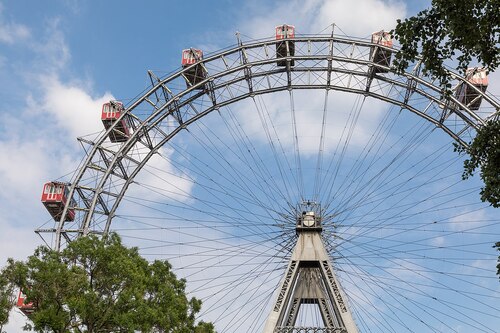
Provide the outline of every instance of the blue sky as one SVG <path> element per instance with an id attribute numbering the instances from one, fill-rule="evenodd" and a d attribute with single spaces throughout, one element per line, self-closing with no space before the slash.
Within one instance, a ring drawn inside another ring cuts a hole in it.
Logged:
<path id="1" fill-rule="evenodd" d="M 236 43 L 235 31 L 239 31 L 244 40 L 272 37 L 274 25 L 285 22 L 295 24 L 298 33 L 319 33 L 335 22 L 346 35 L 366 37 L 374 31 L 393 28 L 396 18 L 409 16 L 424 8 L 428 1 L 397 1 L 363 0 L 350 2 L 341 0 L 293 1 L 183 1 L 98 1 L 56 0 L 52 1 L 0 0 L 0 114 L 0 184 L 3 190 L 0 194 L 0 263 L 9 257 L 26 258 L 41 241 L 32 231 L 50 218 L 40 203 L 41 184 L 50 179 L 68 179 L 83 156 L 75 137 L 101 131 L 102 127 L 99 117 L 100 106 L 111 99 L 129 101 L 138 95 L 148 84 L 147 70 L 152 70 L 160 75 L 180 69 L 181 49 L 189 47 L 198 47 L 210 53 Z M 17 332 L 22 318 L 16 314 L 6 332 Z M 498 74 L 490 77 L 491 92 L 498 96 Z M 462 219 L 448 217 L 459 232 Z M 366 126 L 370 127 L 371 121 L 378 119 L 376 114 L 366 118 Z M 475 219 L 491 217 L 493 212 L 488 210 Z M 161 161 L 156 165 L 169 170 L 169 164 Z M 280 101 L 271 98 L 268 102 L 279 107 Z M 190 191 L 189 184 L 180 183 L 183 190 Z M 372 106 L 382 114 L 382 108 L 375 102 Z M 436 237 L 434 243 L 445 242 Z"/>

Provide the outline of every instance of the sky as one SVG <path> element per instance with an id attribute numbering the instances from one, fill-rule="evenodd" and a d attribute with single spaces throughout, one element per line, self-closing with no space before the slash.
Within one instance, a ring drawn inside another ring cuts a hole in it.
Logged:
<path id="1" fill-rule="evenodd" d="M 295 24 L 298 34 L 312 34 L 328 31 L 333 22 L 344 35 L 367 38 L 373 31 L 393 29 L 396 19 L 407 17 L 426 7 L 430 1 L 335 0 L 247 1 L 120 1 L 116 0 L 102 1 L 55 0 L 50 2 L 21 0 L 0 0 L 0 154 L 2 161 L 0 165 L 0 263 L 5 262 L 7 258 L 25 259 L 43 241 L 32 231 L 50 218 L 39 201 L 43 183 L 52 179 L 69 179 L 83 156 L 77 137 L 102 131 L 99 115 L 102 104 L 112 99 L 130 101 L 148 86 L 147 70 L 163 74 L 179 70 L 181 49 L 194 46 L 211 53 L 236 43 L 236 31 L 245 40 L 272 37 L 274 26 L 285 22 Z M 385 107 L 373 102 L 373 112 L 359 125 L 369 128 L 383 116 Z M 22 317 L 17 313 L 12 316 L 7 332 L 21 332 Z M 175 177 L 179 178 L 168 162 L 161 160 L 151 162 L 151 167 L 166 170 Z M 176 186 L 183 193 L 191 193 L 193 183 L 176 179 Z M 266 103 L 277 109 L 285 107 L 279 96 L 269 98 Z M 246 123 L 249 132 L 258 131 L 259 124 L 254 124 L 243 115 L 239 120 Z M 306 97 L 298 98 L 297 109 L 304 109 L 309 103 Z M 354 138 L 354 144 L 364 145 L 370 139 L 361 135 Z M 464 220 L 456 217 L 452 225 L 459 231 Z M 307 118 L 298 112 L 299 123 L 307 123 Z M 168 156 L 176 156 L 171 147 L 164 152 Z M 350 108 L 352 101 L 347 99 L 343 107 Z M 490 85 L 497 81 L 498 75 L 492 75 Z M 292 138 L 288 143 L 284 137 L 283 145 L 292 145 Z M 446 241 L 437 237 L 432 241 L 437 243 Z M 170 197 L 182 202 L 179 195 Z M 276 117 L 277 124 L 286 121 Z M 491 91 L 498 96 L 498 88 Z M 242 110 L 250 106 L 242 103 Z M 421 276 L 423 285 L 427 276 Z M 142 196 L 139 189 L 135 196 Z"/>

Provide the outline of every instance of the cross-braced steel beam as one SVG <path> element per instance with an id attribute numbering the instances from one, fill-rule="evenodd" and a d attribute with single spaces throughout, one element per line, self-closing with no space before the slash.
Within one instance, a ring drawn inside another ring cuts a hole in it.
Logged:
<path id="1" fill-rule="evenodd" d="M 304 211 L 297 219 L 297 229 L 298 238 L 280 287 L 274 306 L 269 316 L 264 329 L 264 333 L 293 332 L 314 332 L 357 333 L 358 331 L 347 304 L 339 283 L 336 277 L 321 237 L 321 218 L 313 211 Z M 321 318 L 322 324 L 312 327 L 296 327 L 298 314 L 304 303 L 316 306 Z"/>

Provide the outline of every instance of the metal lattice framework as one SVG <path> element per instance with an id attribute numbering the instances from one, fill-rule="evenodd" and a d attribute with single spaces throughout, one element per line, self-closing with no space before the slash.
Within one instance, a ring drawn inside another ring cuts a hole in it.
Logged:
<path id="1" fill-rule="evenodd" d="M 345 329 L 335 328 L 337 329 L 325 328 L 316 328 L 296 327 L 286 327 L 282 328 L 278 329 L 280 330 L 276 330 L 276 333 L 346 333 Z"/>
<path id="2" fill-rule="evenodd" d="M 276 333 L 345 333 L 347 332 L 343 329 L 339 328 L 320 328 L 300 327 L 284 327 L 277 330 L 276 329 Z"/>
<path id="3" fill-rule="evenodd" d="M 433 126 L 440 132 L 444 132 L 457 142 L 464 145 L 471 141 L 477 131 L 488 119 L 500 116 L 500 103 L 456 73 L 450 73 L 453 86 L 451 95 L 446 95 L 433 79 L 425 76 L 420 62 L 415 63 L 409 72 L 397 73 L 380 61 L 380 52 L 387 59 L 393 58 L 397 50 L 362 40 L 331 35 L 298 36 L 293 39 L 277 41 L 273 39 L 262 40 L 245 43 L 239 41 L 238 45 L 215 53 L 175 72 L 166 76 L 160 76 L 148 71 L 151 83 L 149 87 L 127 105 L 118 120 L 95 138 L 78 138 L 85 151 L 84 159 L 68 185 L 69 197 L 62 213 L 52 227 L 42 227 L 35 231 L 49 242 L 58 250 L 77 237 L 93 234 L 105 234 L 116 228 L 125 215 L 120 208 L 121 203 L 134 203 L 129 196 L 136 184 L 150 191 L 155 185 L 141 184 L 140 172 L 147 173 L 157 157 L 167 160 L 164 155 L 165 147 L 175 146 L 176 140 L 184 136 L 178 134 L 189 132 L 205 153 L 216 153 L 208 157 L 213 163 L 218 157 L 224 159 L 222 163 L 229 163 L 230 158 L 225 159 L 224 150 L 228 144 L 209 152 L 211 141 L 199 143 L 195 133 L 201 125 L 209 127 L 211 118 L 200 119 L 216 111 L 221 114 L 215 121 L 224 121 L 225 129 L 231 131 L 231 125 L 238 127 L 242 124 L 227 122 L 223 115 L 233 116 L 233 112 L 230 108 L 233 104 L 244 105 L 245 100 L 256 103 L 264 99 L 262 95 L 279 96 L 290 94 L 291 112 L 294 113 L 293 96 L 294 90 L 321 90 L 325 95 L 323 117 L 326 117 L 327 105 L 330 90 L 336 92 L 335 97 L 343 93 L 354 94 L 364 101 L 368 98 L 376 99 L 391 105 L 388 114 L 397 116 L 402 109 L 406 113 L 412 113 L 420 117 L 428 130 Z M 274 332 L 333 332 L 337 333 L 352 332 L 355 324 L 351 319 L 346 321 L 352 322 L 351 329 L 338 324 L 341 320 L 333 318 L 334 309 L 341 313 L 346 313 L 348 308 L 354 309 L 354 320 L 368 314 L 366 309 L 359 313 L 359 303 L 352 306 L 352 300 L 347 293 L 345 300 L 342 296 L 342 274 L 349 275 L 352 263 L 351 258 L 343 259 L 344 265 L 337 261 L 336 254 L 342 255 L 342 245 L 337 253 L 336 233 L 337 223 L 343 223 L 337 216 L 344 218 L 343 212 L 349 209 L 339 204 L 340 210 L 325 209 L 325 231 L 316 243 L 324 242 L 324 253 L 314 266 L 308 258 L 306 265 L 300 265 L 301 257 L 287 257 L 293 247 L 292 243 L 300 237 L 295 231 L 295 220 L 280 210 L 297 198 L 288 196 L 286 204 L 279 207 L 270 218 L 266 226 L 264 221 L 261 227 L 258 223 L 269 210 L 277 207 L 272 205 L 255 205 L 247 209 L 246 213 L 253 214 L 253 208 L 266 210 L 255 213 L 254 219 L 245 220 L 247 215 L 227 214 L 219 211 L 211 218 L 192 216 L 201 219 L 193 223 L 207 228 L 203 231 L 211 231 L 211 223 L 225 222 L 235 219 L 237 223 L 228 222 L 224 227 L 239 227 L 248 231 L 242 243 L 236 246 L 225 241 L 230 237 L 236 239 L 242 235 L 235 231 L 228 233 L 221 232 L 221 238 L 212 243 L 209 237 L 198 231 L 201 235 L 193 235 L 200 244 L 208 240 L 209 245 L 203 244 L 192 251 L 188 250 L 193 257 L 203 252 L 200 261 L 205 260 L 203 264 L 195 267 L 200 276 L 215 262 L 222 263 L 223 273 L 217 271 L 208 284 L 205 277 L 194 282 L 209 285 L 210 293 L 218 293 L 222 295 L 212 302 L 224 303 L 229 293 L 236 295 L 218 317 L 224 315 L 229 318 L 223 331 L 227 331 L 236 326 L 235 331 L 240 331 L 243 323 L 248 324 L 251 320 L 254 331 L 263 323 L 258 323 L 251 315 L 240 323 L 237 315 L 242 311 L 243 307 L 228 310 L 230 306 L 237 307 L 238 293 L 227 285 L 235 285 L 239 273 L 230 271 L 234 268 L 244 270 L 254 264 L 252 256 L 263 254 L 270 260 L 260 262 L 258 268 L 251 268 L 249 274 L 240 276 L 244 285 L 239 291 L 246 296 L 247 310 L 255 308 L 265 309 L 262 302 L 255 306 L 256 299 L 249 296 L 259 294 L 262 299 L 270 300 L 270 295 L 258 288 L 273 281 L 269 274 L 273 272 L 284 278 L 281 289 L 274 285 L 269 288 L 276 292 L 277 299 L 274 310 L 287 302 L 288 319 L 273 327 Z M 348 192 L 346 199 L 344 192 L 338 203 L 348 202 L 356 208 L 366 201 L 371 208 L 367 211 L 360 210 L 360 216 L 367 212 L 369 221 L 360 235 L 365 244 L 359 251 L 350 252 L 352 247 L 357 247 L 358 243 L 350 242 L 354 237 L 356 226 L 346 225 L 344 236 L 351 239 L 344 243 L 344 253 L 361 256 L 389 256 L 382 264 L 375 265 L 387 274 L 372 277 L 372 271 L 363 269 L 372 263 L 363 258 L 355 263 L 362 267 L 353 273 L 358 273 L 358 282 L 372 279 L 368 289 L 359 289 L 369 294 L 374 292 L 372 288 L 380 288 L 387 292 L 382 282 L 391 282 L 398 277 L 391 269 L 395 266 L 405 272 L 422 277 L 422 273 L 435 272 L 432 264 L 443 261 L 438 256 L 427 266 L 410 265 L 412 256 L 404 256 L 397 267 L 399 257 L 391 257 L 392 251 L 399 251 L 398 244 L 406 242 L 399 239 L 400 232 L 392 219 L 388 226 L 394 232 L 391 236 L 379 251 L 372 254 L 374 237 L 370 233 L 379 227 L 379 221 L 386 218 L 393 219 L 403 216 L 410 218 L 418 216 L 423 208 L 417 204 L 418 208 L 408 213 L 405 201 L 401 207 L 402 211 L 397 210 L 391 215 L 383 215 L 385 207 L 379 205 L 394 194 L 402 194 L 404 198 L 411 196 L 414 189 L 419 189 L 421 185 L 430 184 L 436 179 L 429 175 L 437 174 L 446 164 L 439 163 L 427 169 L 424 167 L 421 172 L 408 173 L 408 179 L 417 179 L 417 183 L 410 184 L 408 188 L 400 189 L 399 180 L 396 175 L 396 183 L 390 184 L 395 188 L 386 194 L 382 192 L 364 192 L 359 190 L 361 186 L 366 186 L 371 191 L 373 178 L 361 184 L 356 184 L 351 192 L 345 191 L 350 185 L 342 185 L 336 190 Z M 416 296 L 428 295 L 419 289 L 428 282 L 413 285 L 415 275 L 407 279 L 403 278 L 393 299 L 409 301 L 411 309 L 405 307 L 391 318 L 370 319 L 370 322 L 379 328 L 381 332 L 390 328 L 394 331 L 392 324 L 413 331 L 397 314 L 402 314 L 429 327 L 412 310 L 416 308 L 425 314 L 430 315 L 426 305 L 408 299 L 405 292 L 409 289 Z M 307 299 L 302 314 L 314 306 L 319 307 L 325 327 L 310 327 L 308 320 L 296 321 L 299 314 L 299 307 L 294 307 L 299 299 Z M 203 193 L 211 194 L 226 191 L 221 197 L 230 201 L 233 194 L 231 181 L 222 179 L 221 183 L 228 182 L 219 187 L 213 192 L 207 191 Z M 448 318 L 462 318 L 461 305 L 456 311 L 449 295 L 443 298 L 436 297 L 432 294 L 433 299 L 441 304 L 451 304 L 448 309 L 455 310 Z M 192 163 L 196 165 L 193 170 L 204 172 L 205 163 L 186 158 L 186 162 L 179 163 L 180 166 L 190 168 Z M 321 276 L 324 289 L 307 290 L 301 283 L 305 281 L 317 281 Z M 431 201 L 433 206 L 442 200 L 449 200 L 445 195 L 436 201 L 433 195 L 420 197 L 420 202 Z M 168 239 L 165 243 L 171 244 L 182 244 L 186 250 L 194 243 L 193 238 L 186 242 Z M 347 173 L 347 177 L 356 178 L 359 172 L 368 172 L 374 161 L 370 160 L 366 168 Z M 277 58 L 278 43 L 285 44 L 287 53 Z M 257 187 L 265 193 L 270 184 L 257 178 L 256 183 L 263 181 Z M 291 182 L 301 182 L 300 176 L 293 175 L 292 168 L 288 166 Z M 207 211 L 199 210 L 195 206 L 200 202 L 193 200 L 192 212 L 209 215 Z M 464 91 L 472 92 L 473 97 L 459 99 L 455 96 Z M 219 275 L 229 273 L 231 281 L 216 282 Z M 256 251 L 253 247 L 263 244 L 262 239 L 256 240 L 260 236 L 271 243 Z M 321 165 L 323 144 L 320 140 L 320 149 L 317 153 L 318 165 Z M 478 328 L 491 328 L 490 324 L 480 325 L 473 321 L 469 327 Z M 251 183 L 255 180 L 251 177 L 234 178 L 235 183 L 241 180 Z M 389 173 L 393 171 L 385 164 L 375 178 L 390 169 Z M 419 183 L 418 176 L 426 172 L 429 178 Z M 300 154 L 296 148 L 296 167 L 300 168 Z M 194 148 L 190 146 L 179 150 L 179 156 Z M 193 226 L 187 226 L 178 234 L 191 232 Z M 421 230 L 413 224 L 409 224 L 405 230 Z M 459 293 L 458 287 L 445 288 L 448 292 Z M 210 311 L 217 311 L 219 304 L 212 306 L 207 302 Z M 124 123 L 129 127 L 131 133 L 122 133 Z M 70 211 L 76 213 L 74 220 L 66 218 Z M 331 304 L 321 303 L 327 294 L 330 298 Z M 238 257 L 249 249 L 247 254 L 251 259 L 245 259 Z M 434 318 L 439 324 L 449 328 L 440 318 Z M 253 281 L 259 286 L 254 289 L 251 280 L 258 277 L 260 281 Z M 193 268 L 187 262 L 181 269 L 189 270 Z M 170 226 L 158 224 L 154 226 L 159 230 Z M 248 134 L 233 137 L 234 143 Z M 182 222 L 190 221 L 191 216 L 182 216 Z M 283 183 L 286 188 L 289 181 L 284 174 Z M 368 302 L 367 309 L 376 309 L 375 305 Z M 253 176 L 268 176 L 267 172 L 257 173 Z M 380 183 L 387 184 L 386 178 L 377 178 Z M 436 279 L 437 288 L 446 286 Z M 293 115 L 293 129 L 296 135 L 295 115 Z M 203 175 L 206 183 L 213 180 L 208 176 Z M 472 293 L 464 292 L 464 297 L 476 296 Z M 179 254 L 175 253 L 171 258 L 182 257 L 179 249 Z M 416 157 L 415 165 L 425 158 Z M 421 227 L 425 229 L 430 227 L 423 221 Z M 212 260 L 222 253 L 223 259 Z M 277 260 L 272 268 L 270 263 L 273 258 Z M 225 282 L 226 286 L 222 294 L 220 288 Z M 329 167 L 323 174 L 333 173 Z M 164 181 L 163 186 L 176 185 Z M 453 263 L 454 257 L 443 259 Z M 337 272 L 341 273 L 338 282 L 335 277 Z M 244 146 L 250 155 L 251 146 Z M 238 165 L 229 171 L 238 172 Z M 324 186 L 333 188 L 333 181 Z M 447 234 L 454 235 L 457 231 L 453 229 Z M 458 192 L 454 198 L 460 198 L 462 193 Z M 247 230 L 250 223 L 255 230 Z M 288 270 L 284 264 L 285 260 L 289 262 Z M 366 327 L 360 326 L 360 331 L 366 331 Z M 197 185 L 205 186 L 202 179 Z M 232 267 L 231 259 L 238 262 Z M 244 204 L 249 202 L 248 198 L 243 198 Z M 484 314 L 485 310 L 480 309 L 477 313 Z M 256 113 L 260 113 L 259 107 L 255 106 Z M 469 230 L 475 231 L 476 226 L 471 226 Z M 321 132 L 321 140 L 323 139 L 324 126 Z M 215 139 L 222 140 L 214 132 Z M 397 155 L 403 155 L 405 147 Z M 240 162 L 252 161 L 242 158 Z M 358 196 L 349 198 L 350 193 L 355 196 L 361 192 Z M 291 209 L 295 214 L 301 210 Z M 168 211 L 166 220 L 172 216 Z M 273 198 L 264 195 L 264 200 Z M 199 199 L 193 195 L 188 199 Z M 262 163 L 255 158 L 252 162 Z M 284 156 L 292 151 L 282 152 Z M 193 184 L 198 180 L 189 179 Z M 298 138 L 294 145 L 298 148 Z M 409 251 L 414 251 L 413 247 L 408 247 Z M 427 252 L 421 255 L 427 258 Z M 392 302 L 383 302 L 384 306 Z M 467 106 L 459 101 L 466 101 Z M 409 140 L 413 143 L 414 135 Z M 357 282 L 350 281 L 351 286 Z M 164 196 L 167 200 L 173 197 Z M 233 208 L 227 205 L 228 211 Z M 444 208 L 456 209 L 452 206 Z M 316 173 L 317 179 L 321 173 Z M 203 253 L 207 248 L 209 253 Z M 214 285 L 218 291 L 213 291 Z M 293 41 L 294 47 L 289 46 Z M 276 160 L 281 157 L 273 156 Z M 374 56 L 379 52 L 379 57 Z M 193 290 L 199 291 L 200 287 Z"/>
<path id="4" fill-rule="evenodd" d="M 371 51 L 375 46 L 392 55 L 397 50 L 375 45 L 368 41 L 330 35 L 326 36 L 300 36 L 295 38 L 295 55 L 282 58 L 287 61 L 287 66 L 281 67 L 276 66 L 275 40 L 268 39 L 249 43 L 240 42 L 237 46 L 216 53 L 191 66 L 178 71 L 162 79 L 150 71 L 151 86 L 138 98 L 129 104 L 121 117 L 130 122 L 133 132 L 125 143 L 112 145 L 107 139 L 114 127 L 110 128 L 95 141 L 80 139 L 85 148 L 86 158 L 71 182 L 70 195 L 77 201 L 77 216 L 74 222 L 66 222 L 64 217 L 69 207 L 69 201 L 58 223 L 52 228 L 39 228 L 36 233 L 55 233 L 54 247 L 58 249 L 66 242 L 76 237 L 90 233 L 107 233 L 117 209 L 127 189 L 141 169 L 160 148 L 173 137 L 209 113 L 246 98 L 287 90 L 302 89 L 318 89 L 342 91 L 372 97 L 393 104 L 416 114 L 432 123 L 462 144 L 469 142 L 477 129 L 489 118 L 499 114 L 500 106 L 495 100 L 455 73 L 450 73 L 456 88 L 462 84 L 477 92 L 482 100 L 482 107 L 475 112 L 452 96 L 444 100 L 442 89 L 431 79 L 422 75 L 420 62 L 416 63 L 411 71 L 398 74 L 385 67 L 370 60 Z M 204 80 L 186 88 L 186 73 L 194 66 L 202 66 L 207 75 Z"/>
<path id="5" fill-rule="evenodd" d="M 280 286 L 276 301 L 264 328 L 264 333 L 281 332 L 288 332 L 290 327 L 296 327 L 298 314 L 303 304 L 315 304 L 322 316 L 322 330 L 327 328 L 332 332 L 358 333 L 358 331 L 338 280 L 331 265 L 329 256 L 323 242 L 321 217 L 314 212 L 307 209 L 310 205 L 305 205 L 302 216 L 298 217 L 296 230 L 298 238 Z M 315 332 L 318 326 L 300 327 L 304 332 Z"/>

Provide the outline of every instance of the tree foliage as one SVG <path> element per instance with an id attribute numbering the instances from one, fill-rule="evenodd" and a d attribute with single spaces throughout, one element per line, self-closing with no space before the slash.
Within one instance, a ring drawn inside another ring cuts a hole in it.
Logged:
<path id="1" fill-rule="evenodd" d="M 422 11 L 412 17 L 402 20 L 397 20 L 397 27 L 391 32 L 401 45 L 401 50 L 396 55 L 394 63 L 397 70 L 402 72 L 408 68 L 409 64 L 416 61 L 419 56 L 422 60 L 424 73 L 438 79 L 444 91 L 449 93 L 451 89 L 449 72 L 445 69 L 445 62 L 457 61 L 456 69 L 464 75 L 473 60 L 492 73 L 500 64 L 500 0 L 469 0 L 465 1 L 445 0 L 432 0 L 431 8 Z M 487 201 L 494 207 L 500 207 L 500 119 L 490 121 L 483 127 L 479 129 L 476 136 L 468 147 L 455 146 L 456 151 L 469 154 L 469 159 L 465 160 L 463 178 L 468 178 L 473 175 L 476 169 L 480 168 L 480 176 L 484 183 L 480 193 L 482 202 Z M 496 243 L 496 247 L 500 250 L 500 243 Z M 500 262 L 497 268 L 500 276 Z"/>
<path id="2" fill-rule="evenodd" d="M 480 193 L 482 202 L 488 201 L 493 207 L 500 208 L 500 120 L 491 120 L 478 130 L 476 136 L 469 146 L 465 147 L 456 145 L 455 150 L 462 153 L 466 152 L 470 157 L 464 161 L 464 172 L 462 176 L 465 180 L 473 175 L 476 169 L 480 168 L 480 176 L 483 181 L 484 185 Z"/>
<path id="3" fill-rule="evenodd" d="M 3 327 L 8 321 L 9 313 L 12 306 L 12 302 L 11 299 L 14 291 L 9 289 L 8 285 L 8 281 L 3 276 L 1 273 L 0 278 L 0 333 L 3 332 Z"/>
<path id="4" fill-rule="evenodd" d="M 9 278 L 8 273 L 6 269 L 5 269 L 0 272 L 0 333 L 3 333 L 3 326 L 8 323 L 9 313 L 14 303 L 14 295 L 16 287 L 14 283 Z"/>
<path id="5" fill-rule="evenodd" d="M 3 330 L 3 326 L 8 323 L 9 314 L 15 303 L 19 284 L 21 279 L 17 278 L 27 272 L 21 264 L 9 258 L 7 267 L 3 268 L 0 272 L 0 333 L 4 333 Z"/>
<path id="6" fill-rule="evenodd" d="M 402 20 L 397 20 L 397 25 L 393 33 L 401 45 L 401 52 L 397 53 L 394 63 L 397 69 L 401 71 L 405 70 L 411 62 L 415 61 L 418 56 L 422 57 L 425 72 L 440 80 L 443 87 L 450 88 L 448 75 L 444 65 L 445 61 L 452 59 L 458 61 L 457 69 L 463 74 L 473 59 L 477 60 L 479 64 L 493 72 L 500 64 L 500 54 L 499 50 L 500 38 L 500 0 L 469 0 L 465 1 L 445 0 L 432 0 L 432 8 L 421 11 L 415 16 Z"/>
<path id="7" fill-rule="evenodd" d="M 102 240 L 92 236 L 81 238 L 71 243 L 62 252 L 55 252 L 46 247 L 39 247 L 26 262 L 10 262 L 7 268 L 10 273 L 10 280 L 20 287 L 26 295 L 26 302 L 32 302 L 36 310 L 29 316 L 30 322 L 26 328 L 41 332 L 147 332 L 204 333 L 215 332 L 212 324 L 203 322 L 196 324 L 195 316 L 200 310 L 202 302 L 194 298 L 188 299 L 185 294 L 185 280 L 176 278 L 168 262 L 157 260 L 150 263 L 139 255 L 137 248 L 125 248 L 116 234 L 112 234 Z"/>
<path id="8" fill-rule="evenodd" d="M 457 68 L 463 74 L 473 59 L 492 72 L 500 65 L 500 0 L 471 0 L 465 1 L 443 0 L 432 0 L 432 8 L 421 11 L 415 16 L 402 20 L 397 20 L 397 25 L 393 33 L 395 37 L 401 43 L 401 50 L 397 53 L 394 63 L 398 70 L 403 71 L 421 55 L 424 71 L 439 79 L 445 91 L 450 91 L 449 74 L 443 63 L 453 60 L 458 60 Z M 500 207 L 500 123 L 498 119 L 489 121 L 486 125 L 478 130 L 477 135 L 468 148 L 456 146 L 456 151 L 468 153 L 470 158 L 465 161 L 463 179 L 471 177 L 477 168 L 481 169 L 480 176 L 484 182 L 484 186 L 481 191 L 481 199 L 488 202 L 495 207 Z"/>

